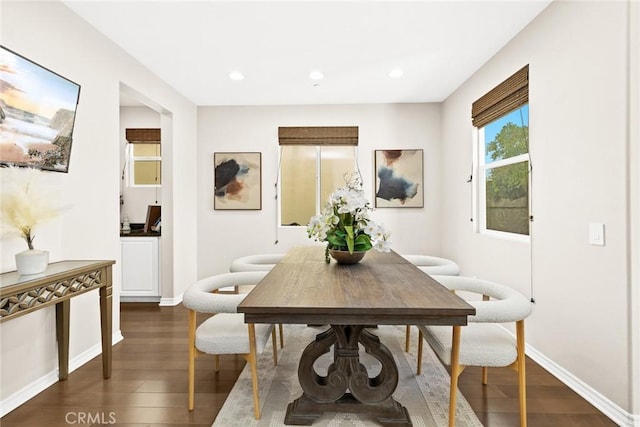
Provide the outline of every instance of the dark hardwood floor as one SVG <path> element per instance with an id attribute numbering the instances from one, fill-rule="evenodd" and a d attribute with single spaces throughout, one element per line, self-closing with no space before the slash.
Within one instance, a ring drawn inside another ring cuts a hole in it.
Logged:
<path id="1" fill-rule="evenodd" d="M 187 311 L 181 305 L 174 307 L 159 307 L 154 304 L 122 303 L 121 328 L 125 340 L 114 347 L 112 377 L 108 380 L 102 380 L 101 358 L 97 357 L 70 374 L 67 381 L 56 383 L 0 420 L 1 427 L 30 427 L 84 425 L 111 425 L 136 427 L 149 426 L 195 426 L 210 427 L 245 363 L 240 356 L 221 357 L 221 370 L 216 374 L 213 369 L 213 356 L 200 356 L 196 363 L 196 406 L 193 412 L 187 411 Z M 535 363 L 527 360 L 528 426 L 570 427 L 615 426 L 613 422 Z M 479 369 L 469 367 L 460 378 L 460 389 L 472 406 L 483 424 L 488 427 L 519 426 L 517 381 L 517 372 L 507 369 L 490 369 L 489 386 L 481 386 Z"/>

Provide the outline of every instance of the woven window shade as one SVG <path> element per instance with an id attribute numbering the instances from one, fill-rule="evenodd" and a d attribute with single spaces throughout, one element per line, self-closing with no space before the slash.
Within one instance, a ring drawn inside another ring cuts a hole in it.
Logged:
<path id="1" fill-rule="evenodd" d="M 528 68 L 528 64 L 486 94 L 477 100 L 472 105 L 472 122 L 474 127 L 482 127 L 494 120 L 528 102 L 528 77 L 529 73 Z"/>
<path id="2" fill-rule="evenodd" d="M 139 144 L 150 143 L 157 144 L 161 142 L 161 130 L 158 128 L 127 128 L 125 135 L 126 138 L 129 143 L 135 143 Z"/>
<path id="3" fill-rule="evenodd" d="M 349 145 L 354 146 L 358 145 L 358 127 L 337 126 L 335 127 L 279 127 L 278 131 L 279 145 Z"/>

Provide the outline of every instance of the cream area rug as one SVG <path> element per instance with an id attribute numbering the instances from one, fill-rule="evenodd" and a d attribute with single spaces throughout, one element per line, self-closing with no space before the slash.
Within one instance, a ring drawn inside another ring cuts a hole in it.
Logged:
<path id="1" fill-rule="evenodd" d="M 304 325 L 284 325 L 285 334 L 284 349 L 279 349 L 278 366 L 273 365 L 271 343 L 258 358 L 259 389 L 261 409 L 261 420 L 255 420 L 253 414 L 251 377 L 248 365 L 244 368 L 221 410 L 213 423 L 213 427 L 270 427 L 285 426 L 284 421 L 287 405 L 302 394 L 297 375 L 298 363 L 302 351 L 315 337 L 328 327 L 311 327 Z M 450 377 L 428 345 L 424 346 L 422 376 L 415 375 L 417 348 L 417 329 L 412 329 L 412 347 L 409 353 L 404 352 L 405 326 L 380 326 L 371 330 L 393 354 L 399 371 L 399 383 L 392 397 L 407 408 L 414 427 L 432 427 L 447 426 Z M 313 427 L 358 427 L 381 426 L 365 414 L 326 413 L 313 423 Z M 456 427 L 482 426 L 466 399 L 458 392 L 457 402 Z M 370 377 L 378 374 L 381 366 L 376 359 L 361 351 L 360 362 L 367 367 Z M 315 367 L 317 373 L 324 376 L 333 357 L 331 352 L 316 360 Z"/>

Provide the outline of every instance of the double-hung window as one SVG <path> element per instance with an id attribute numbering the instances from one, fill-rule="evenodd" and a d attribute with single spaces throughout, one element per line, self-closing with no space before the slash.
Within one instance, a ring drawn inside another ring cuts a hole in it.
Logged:
<path id="1" fill-rule="evenodd" d="M 159 144 L 129 144 L 130 152 L 130 158 L 129 185 L 133 187 L 153 187 L 161 185 L 161 145 Z"/>
<path id="2" fill-rule="evenodd" d="M 161 187 L 161 168 L 162 164 L 160 134 L 160 129 L 126 129 L 126 137 L 129 142 L 127 155 L 128 157 L 128 185 L 131 187 Z"/>
<path id="3" fill-rule="evenodd" d="M 280 175 L 279 180 L 280 226 L 306 226 L 312 216 L 319 214 L 331 193 L 336 189 L 345 185 L 345 178 L 351 175 L 356 169 L 357 127 L 312 127 L 286 128 L 280 127 L 279 131 L 280 153 Z"/>
<path id="4" fill-rule="evenodd" d="M 472 109 L 473 124 L 477 131 L 475 164 L 478 177 L 476 191 L 477 230 L 481 232 L 517 236 L 528 236 L 530 221 L 530 178 L 529 133 L 528 75 L 527 65 L 474 103 Z"/>

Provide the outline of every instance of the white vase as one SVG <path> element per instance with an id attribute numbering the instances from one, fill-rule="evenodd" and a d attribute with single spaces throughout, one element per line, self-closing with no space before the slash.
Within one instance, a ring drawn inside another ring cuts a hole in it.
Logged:
<path id="1" fill-rule="evenodd" d="M 130 221 L 129 223 L 128 215 L 125 215 L 122 226 L 121 230 L 123 234 L 128 234 L 131 232 Z"/>
<path id="2" fill-rule="evenodd" d="M 23 275 L 39 274 L 45 271 L 47 267 L 49 259 L 49 251 L 32 249 L 15 254 L 15 258 L 18 274 Z"/>

